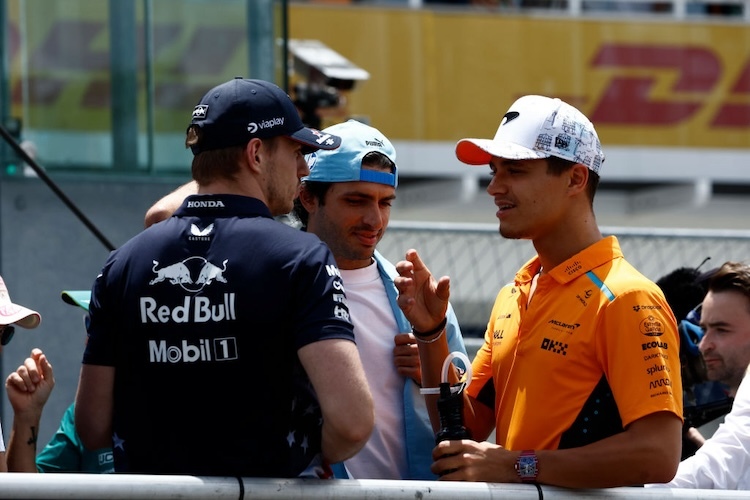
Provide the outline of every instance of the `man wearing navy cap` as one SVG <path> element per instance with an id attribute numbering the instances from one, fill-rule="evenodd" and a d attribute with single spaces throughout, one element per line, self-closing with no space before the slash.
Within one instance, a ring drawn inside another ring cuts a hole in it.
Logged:
<path id="1" fill-rule="evenodd" d="M 373 427 L 373 404 L 357 350 L 341 277 L 329 249 L 317 238 L 274 221 L 272 217 L 290 211 L 301 178 L 309 173 L 303 154 L 319 149 L 335 149 L 341 143 L 338 137 L 304 127 L 291 100 L 280 88 L 268 82 L 237 78 L 211 89 L 194 108 L 185 143 L 194 153 L 192 172 L 198 193 L 187 197 L 172 217 L 143 231 L 111 254 L 92 288 L 89 335 L 76 400 L 76 428 L 86 448 L 113 447 L 116 472 L 270 477 L 325 476 L 328 464 L 349 458 L 365 444 Z"/>
<path id="2" fill-rule="evenodd" d="M 295 213 L 309 232 L 317 235 L 331 248 L 346 286 L 357 344 L 375 402 L 375 427 L 368 443 L 358 454 L 345 462 L 346 470 L 337 465 L 336 476 L 364 479 L 436 479 L 430 468 L 435 437 L 419 389 L 421 379 L 416 342 L 409 323 L 396 303 L 397 292 L 392 280 L 397 274 L 394 265 L 377 252 L 376 247 L 387 229 L 397 186 L 396 152 L 390 141 L 378 130 L 353 119 L 323 130 L 342 137 L 341 147 L 331 151 L 319 151 L 309 156 L 310 174 L 303 179 L 299 197 L 295 202 Z M 451 350 L 466 353 L 457 319 L 450 308 L 448 314 L 447 338 Z"/>

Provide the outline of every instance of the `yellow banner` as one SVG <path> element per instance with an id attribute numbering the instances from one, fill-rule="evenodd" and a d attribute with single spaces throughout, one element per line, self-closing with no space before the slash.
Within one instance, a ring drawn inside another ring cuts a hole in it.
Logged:
<path id="1" fill-rule="evenodd" d="M 524 94 L 556 95 L 579 107 L 595 124 L 605 145 L 750 148 L 750 30 L 747 24 L 678 22 L 637 19 L 607 20 L 532 17 L 491 12 L 326 5 L 293 3 L 289 8 L 289 38 L 319 40 L 371 74 L 369 81 L 359 82 L 348 96 L 350 114 L 365 117 L 395 140 L 454 141 L 463 137 L 491 137 L 512 100 Z M 106 1 L 30 0 L 9 3 L 10 85 L 14 116 L 24 116 L 26 126 L 44 130 L 105 131 L 111 128 L 109 15 Z M 243 2 L 196 3 L 174 0 L 153 2 L 153 80 L 156 127 L 158 132 L 183 131 L 193 106 L 208 88 L 237 75 L 248 76 L 247 12 Z M 139 119 L 145 123 L 147 81 L 145 71 L 144 14 L 140 9 L 136 16 L 136 49 Z"/>
<path id="2" fill-rule="evenodd" d="M 317 38 L 371 74 L 370 80 L 359 84 L 349 99 L 352 114 L 365 116 L 392 138 L 416 140 L 454 140 L 464 137 L 492 137 L 510 103 L 523 94 L 538 94 L 559 97 L 580 108 L 594 123 L 605 145 L 635 145 L 750 148 L 750 30 L 747 25 L 661 21 L 639 19 L 605 20 L 558 18 L 535 18 L 469 10 L 464 12 L 295 5 L 290 11 L 290 38 Z"/>

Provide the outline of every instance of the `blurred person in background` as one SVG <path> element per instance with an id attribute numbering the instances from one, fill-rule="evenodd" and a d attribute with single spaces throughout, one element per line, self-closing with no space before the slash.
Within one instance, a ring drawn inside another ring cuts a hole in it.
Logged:
<path id="1" fill-rule="evenodd" d="M 7 454 L 0 427 L 0 471 L 23 472 L 35 469 L 34 464 L 37 448 L 37 442 L 42 411 L 54 386 L 54 378 L 51 364 L 40 349 L 35 348 L 24 362 L 6 378 L 6 393 L 14 412 L 14 418 L 8 445 Z M 12 340 L 16 326 L 28 329 L 36 328 L 41 322 L 41 316 L 38 312 L 12 302 L 5 281 L 0 276 L 0 350 Z"/>
<path id="2" fill-rule="evenodd" d="M 700 312 L 700 324 L 705 333 L 699 345 L 705 360 L 709 379 L 725 382 L 734 400 L 731 411 L 717 430 L 693 455 L 680 463 L 675 477 L 667 484 L 648 485 L 655 487 L 750 490 L 750 379 L 746 376 L 750 365 L 750 266 L 737 262 L 726 262 L 711 276 Z"/>
<path id="3" fill-rule="evenodd" d="M 114 462 L 112 448 L 106 448 L 88 451 L 83 445 L 76 431 L 74 417 L 76 404 L 72 403 L 63 414 L 59 427 L 47 445 L 37 454 L 34 468 L 24 472 L 33 472 L 52 473 L 59 472 L 114 473 Z M 65 303 L 79 307 L 85 311 L 83 326 L 86 331 L 89 320 L 88 314 L 91 292 L 86 290 L 78 290 L 74 291 L 63 291 L 60 296 Z"/>

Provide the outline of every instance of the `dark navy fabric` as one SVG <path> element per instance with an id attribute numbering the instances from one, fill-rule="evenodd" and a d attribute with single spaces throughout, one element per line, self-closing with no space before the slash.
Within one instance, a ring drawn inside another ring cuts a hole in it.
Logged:
<path id="1" fill-rule="evenodd" d="M 341 279 L 331 252 L 318 238 L 273 220 L 266 206 L 253 198 L 228 195 L 197 195 L 188 197 L 174 216 L 143 231 L 110 255 L 92 290 L 90 337 L 82 362 L 115 367 L 113 438 L 116 471 L 135 473 L 182 473 L 198 475 L 295 477 L 320 454 L 322 417 L 314 392 L 297 356 L 297 349 L 323 339 L 354 339 Z"/>

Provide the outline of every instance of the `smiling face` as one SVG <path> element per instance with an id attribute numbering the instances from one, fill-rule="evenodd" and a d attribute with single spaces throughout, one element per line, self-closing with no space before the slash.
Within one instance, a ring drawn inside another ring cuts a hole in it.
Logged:
<path id="1" fill-rule="evenodd" d="M 382 239 L 389 222 L 391 205 L 395 199 L 395 188 L 384 184 L 361 181 L 332 183 L 325 196 L 323 203 L 309 196 L 306 197 L 306 207 L 309 213 L 308 224 L 308 231 L 315 234 L 328 245 L 332 252 L 339 268 L 344 269 L 357 269 L 370 265 L 377 243 Z"/>
<path id="2" fill-rule="evenodd" d="M 701 325 L 705 333 L 700 342 L 699 347 L 704 359 L 709 380 L 722 382 L 728 385 L 732 391 L 736 391 L 750 362 L 750 302 L 745 295 L 737 291 L 729 290 L 725 291 L 709 291 L 703 301 L 701 311 Z"/>
<path id="3" fill-rule="evenodd" d="M 524 160 L 511 160 L 493 157 L 490 163 L 492 178 L 486 190 L 493 198 L 498 209 L 496 215 L 500 222 L 500 232 L 503 237 L 511 239 L 538 239 L 555 231 L 563 214 L 564 202 L 567 184 L 566 176 L 549 173 L 546 159 Z"/>

